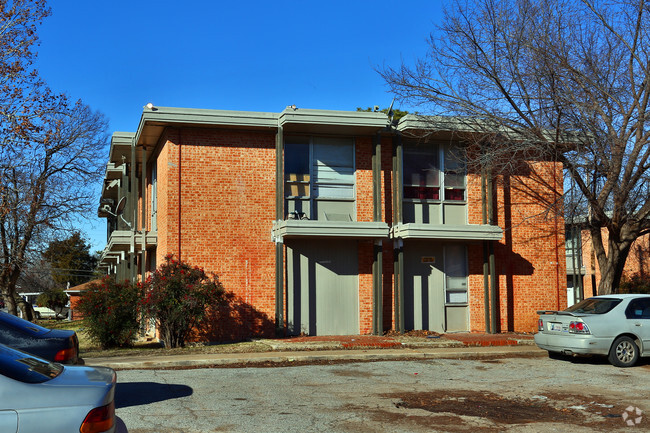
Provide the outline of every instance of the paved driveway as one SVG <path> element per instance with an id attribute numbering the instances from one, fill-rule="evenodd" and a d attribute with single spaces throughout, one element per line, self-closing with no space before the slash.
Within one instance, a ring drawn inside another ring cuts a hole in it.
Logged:
<path id="1" fill-rule="evenodd" d="M 545 358 L 513 358 L 494 360 L 452 360 L 396 361 L 272 368 L 235 368 L 157 371 L 138 370 L 118 372 L 116 403 L 121 433 L 214 432 L 420 432 L 439 431 L 462 432 L 539 432 L 650 431 L 650 366 L 646 364 L 628 369 L 618 369 L 598 360 L 556 361 Z"/>

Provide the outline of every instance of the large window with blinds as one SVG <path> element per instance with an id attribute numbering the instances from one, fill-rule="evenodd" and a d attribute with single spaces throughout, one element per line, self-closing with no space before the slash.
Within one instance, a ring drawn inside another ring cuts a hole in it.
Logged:
<path id="1" fill-rule="evenodd" d="M 316 137 L 287 137 L 284 145 L 285 199 L 285 211 L 287 219 L 304 219 L 338 221 L 354 221 L 355 180 L 354 141 L 350 138 Z"/>
<path id="2" fill-rule="evenodd" d="M 402 175 L 403 179 L 403 222 L 408 223 L 433 224 L 466 224 L 466 170 L 460 149 L 452 143 L 437 141 L 432 141 L 424 143 L 405 142 L 403 149 Z"/>
<path id="3" fill-rule="evenodd" d="M 405 199 L 456 201 L 465 201 L 466 178 L 464 165 L 458 149 L 449 145 L 435 143 L 419 144 L 421 145 L 405 145 L 403 153 L 403 193 Z M 445 191 L 441 195 L 441 188 Z"/>

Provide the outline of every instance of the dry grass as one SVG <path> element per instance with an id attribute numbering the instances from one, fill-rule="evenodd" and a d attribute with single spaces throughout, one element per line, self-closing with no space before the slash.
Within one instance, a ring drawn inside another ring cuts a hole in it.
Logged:
<path id="1" fill-rule="evenodd" d="M 128 348 L 110 349 L 102 350 L 98 343 L 93 341 L 85 330 L 85 324 L 83 320 L 72 321 L 42 320 L 37 323 L 47 328 L 54 329 L 63 329 L 74 330 L 78 335 L 80 347 L 80 353 L 83 358 L 108 357 L 129 356 L 146 356 L 167 355 L 213 353 L 242 353 L 265 352 L 271 350 L 270 346 L 262 342 L 245 342 L 222 344 L 190 344 L 184 348 L 166 349 L 156 342 L 146 341 L 136 342 L 135 347 Z"/>

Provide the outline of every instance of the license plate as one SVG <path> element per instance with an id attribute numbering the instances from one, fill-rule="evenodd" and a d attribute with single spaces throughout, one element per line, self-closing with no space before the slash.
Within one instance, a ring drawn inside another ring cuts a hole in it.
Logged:
<path id="1" fill-rule="evenodd" d="M 556 322 L 548 322 L 548 330 L 551 331 L 558 332 L 562 332 L 562 323 Z"/>

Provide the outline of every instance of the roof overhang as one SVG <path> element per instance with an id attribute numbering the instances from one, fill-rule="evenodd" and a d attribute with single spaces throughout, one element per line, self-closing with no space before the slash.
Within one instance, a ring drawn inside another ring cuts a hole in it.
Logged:
<path id="1" fill-rule="evenodd" d="M 155 107 L 149 108 L 145 107 L 143 111 L 135 138 L 135 145 L 150 148 L 155 148 L 165 128 L 170 126 L 179 127 L 197 127 L 268 130 L 277 128 L 278 115 L 275 113 L 221 110 L 177 108 L 173 107 Z"/>
<path id="2" fill-rule="evenodd" d="M 302 109 L 289 107 L 279 114 L 278 124 L 283 127 L 285 133 L 319 133 L 353 135 L 363 135 L 374 134 L 389 126 L 389 120 L 386 114 L 379 112 L 339 111 L 327 110 Z"/>

